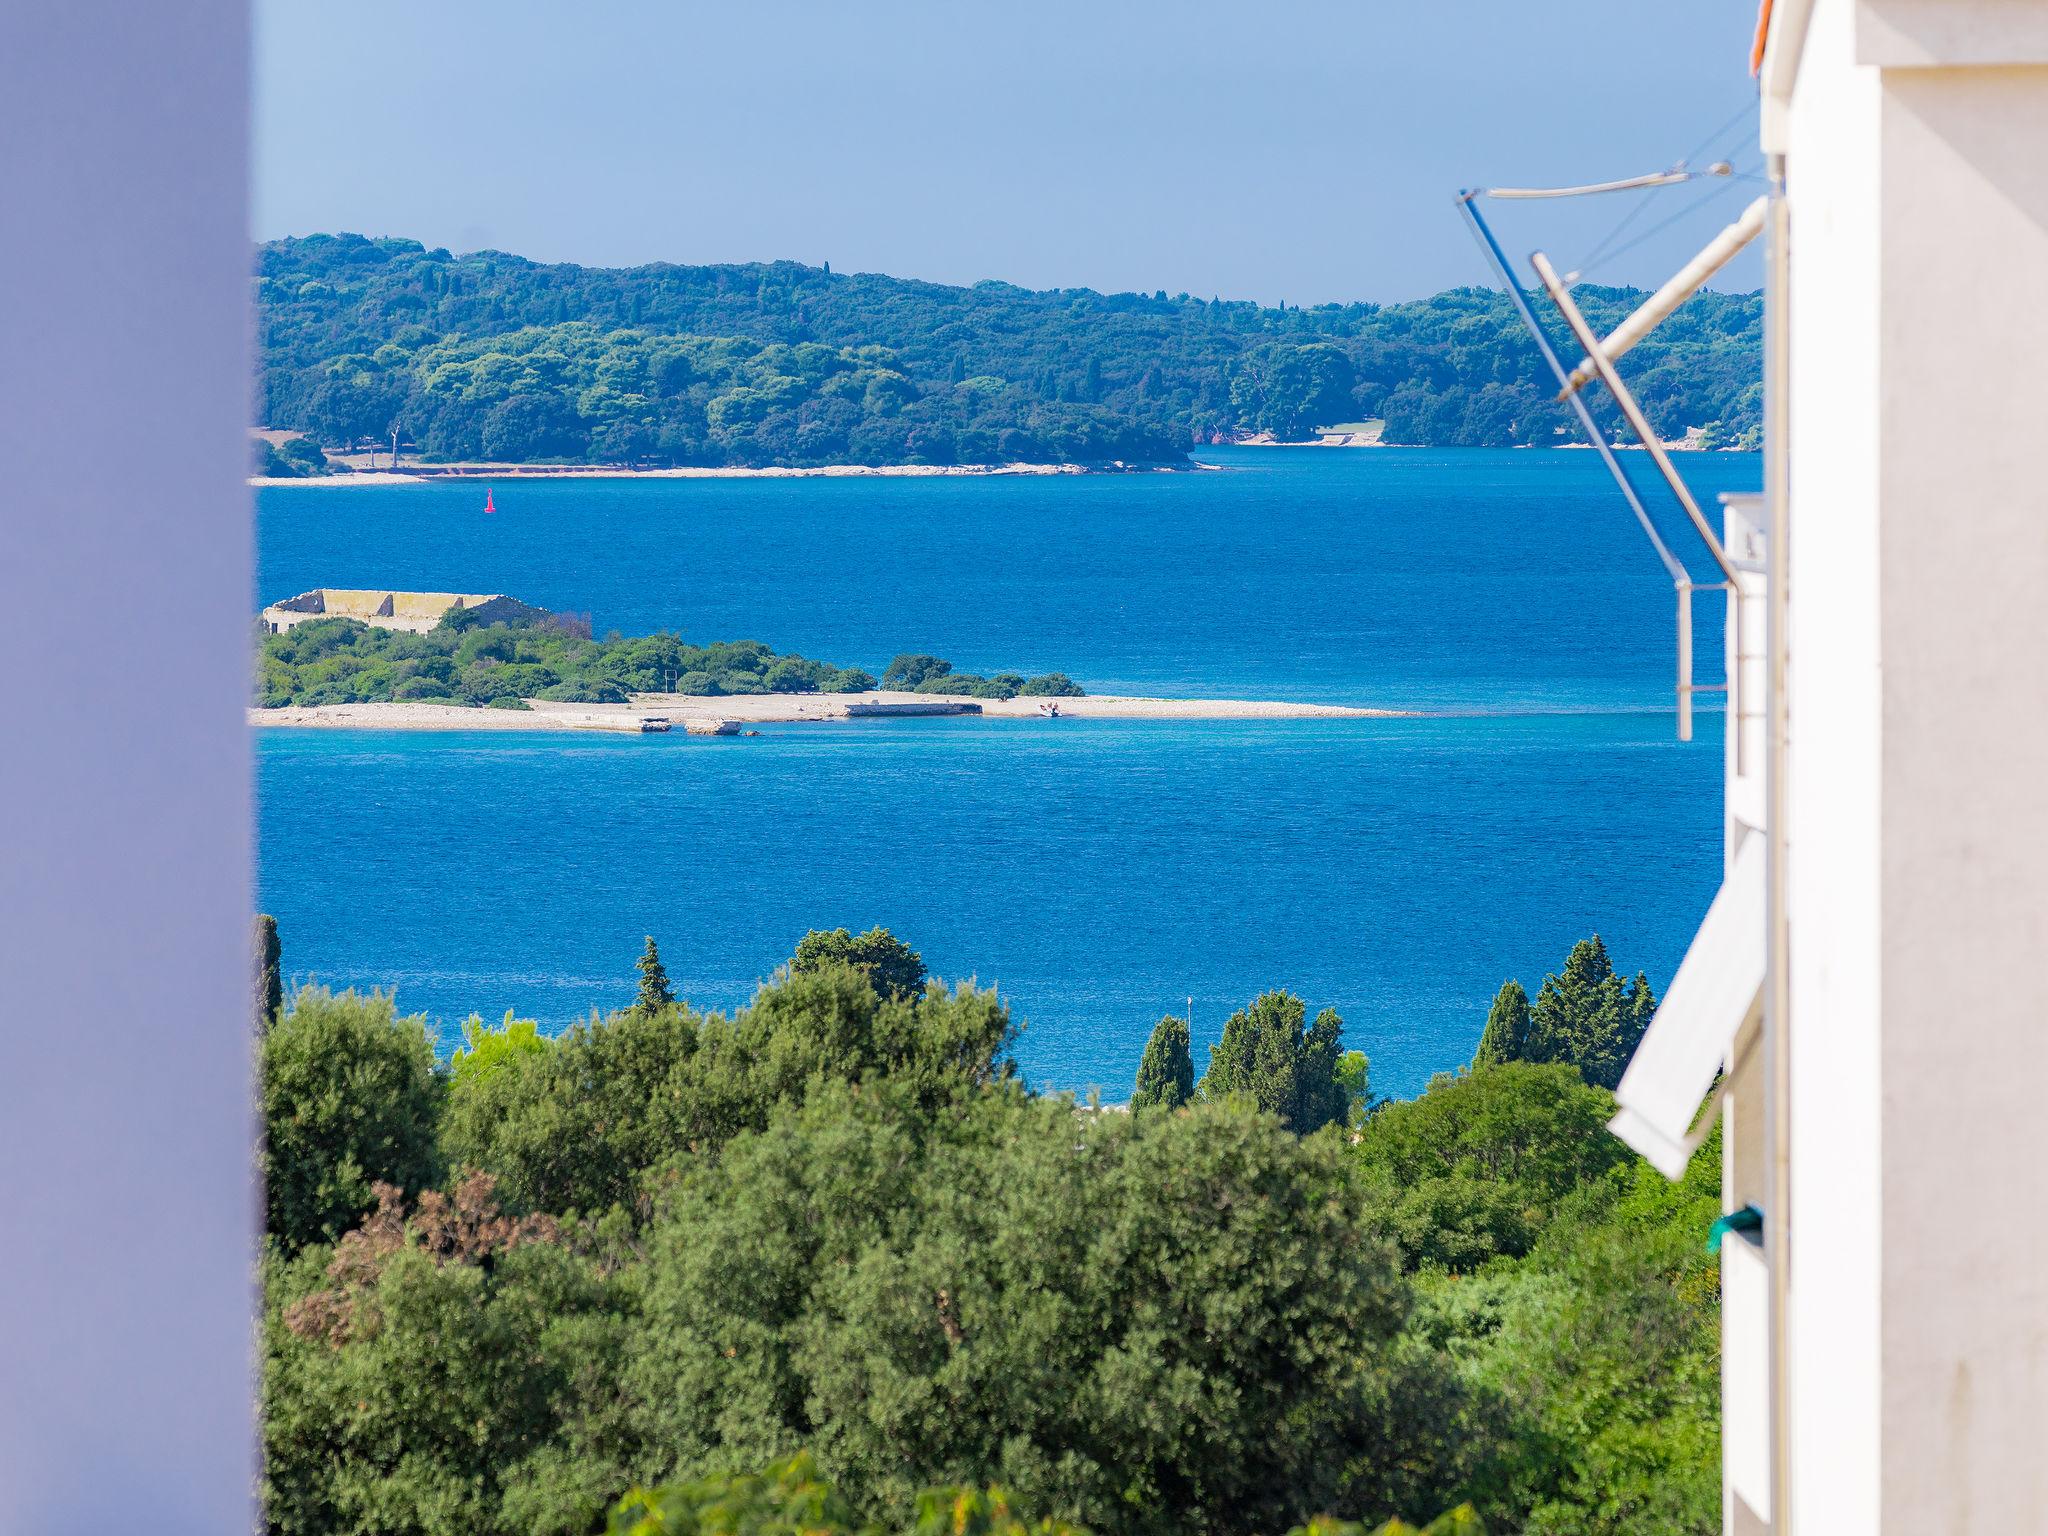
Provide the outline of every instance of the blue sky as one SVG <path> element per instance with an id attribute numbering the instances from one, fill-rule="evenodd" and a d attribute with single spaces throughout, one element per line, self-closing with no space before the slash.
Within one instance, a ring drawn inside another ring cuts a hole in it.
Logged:
<path id="1" fill-rule="evenodd" d="M 1212 3 L 1207 0 L 983 3 L 979 0 L 582 0 L 258 0 L 255 220 L 258 237 L 342 229 L 596 264 L 793 259 L 944 281 L 1194 292 L 1292 303 L 1412 297 L 1484 277 L 1450 197 L 1460 185 L 1596 180 L 1660 167 L 1684 156 L 1753 100 L 1745 62 L 1754 9 L 1748 0 L 1576 0 L 1550 7 L 1486 0 Z M 1736 212 L 1750 193 L 1722 184 L 1655 195 L 1623 238 L 1670 225 L 1591 274 L 1596 280 L 1655 284 Z M 1574 267 L 1631 205 L 1614 198 L 1503 209 L 1499 225 L 1512 255 L 1540 245 Z M 1753 119 L 1721 136 L 1743 170 L 1755 164 Z M 1725 273 L 1722 287 L 1755 287 L 1754 256 Z"/>

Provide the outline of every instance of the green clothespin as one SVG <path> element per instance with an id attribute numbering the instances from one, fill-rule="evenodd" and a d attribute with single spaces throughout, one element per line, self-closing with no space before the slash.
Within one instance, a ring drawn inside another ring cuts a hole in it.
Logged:
<path id="1" fill-rule="evenodd" d="M 1752 1204 L 1723 1215 L 1712 1224 L 1706 1243 L 1706 1251 L 1711 1254 L 1718 1254 L 1723 1240 L 1730 1232 L 1745 1232 L 1761 1230 L 1764 1223 L 1763 1212 Z"/>

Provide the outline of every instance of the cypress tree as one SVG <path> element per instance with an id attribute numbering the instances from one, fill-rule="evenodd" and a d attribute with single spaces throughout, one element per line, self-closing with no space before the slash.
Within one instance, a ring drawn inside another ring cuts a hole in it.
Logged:
<path id="1" fill-rule="evenodd" d="M 641 977 L 635 1006 L 643 1012 L 654 1013 L 673 1006 L 675 997 L 653 936 L 647 935 L 644 952 L 637 964 Z"/>
<path id="2" fill-rule="evenodd" d="M 1133 1111 L 1149 1108 L 1175 1109 L 1185 1104 L 1193 1097 L 1194 1081 L 1189 1024 L 1186 1020 L 1175 1016 L 1166 1016 L 1156 1025 L 1147 1043 L 1138 1069 L 1131 1107 Z"/>
<path id="3" fill-rule="evenodd" d="M 1324 1010 L 1309 1027 L 1302 999 L 1278 990 L 1261 995 L 1246 1009 L 1232 1015 L 1211 1055 L 1201 1090 L 1210 1099 L 1241 1093 L 1260 1109 L 1278 1115 L 1296 1133 L 1306 1135 L 1333 1120 L 1341 1121 L 1348 1117 L 1349 1099 L 1337 1075 L 1341 1054 L 1341 1018 L 1332 1010 Z"/>
<path id="4" fill-rule="evenodd" d="M 1525 1059 L 1530 1030 L 1530 1008 L 1527 993 L 1518 980 L 1510 979 L 1502 984 L 1492 1004 L 1472 1065 L 1476 1069 Z"/>
<path id="5" fill-rule="evenodd" d="M 1575 944 L 1568 955 L 1563 975 L 1567 983 L 1581 987 L 1597 987 L 1603 985 L 1615 975 L 1609 954 L 1600 935 L 1596 933 Z"/>
<path id="6" fill-rule="evenodd" d="M 1584 1069 L 1597 1050 L 1608 984 L 1614 983 L 1612 1000 L 1617 1010 L 1621 996 L 1604 943 L 1597 934 L 1574 945 L 1561 971 L 1545 976 L 1533 1005 L 1527 1059 L 1540 1062 L 1568 1062 Z"/>
<path id="7" fill-rule="evenodd" d="M 1248 1097 L 1262 1111 L 1285 1116 L 1294 1101 L 1295 1046 L 1303 1027 L 1304 1007 L 1300 1000 L 1280 991 L 1262 994 L 1250 1006 L 1231 1015 L 1216 1046 L 1212 1050 L 1201 1088 L 1206 1098 L 1217 1099 L 1235 1094 Z"/>
<path id="8" fill-rule="evenodd" d="M 1649 1025 L 1659 1003 L 1647 980 L 1646 974 L 1639 971 L 1624 993 L 1622 1038 L 1620 1042 L 1623 1068 L 1634 1053 Z"/>
<path id="9" fill-rule="evenodd" d="M 1303 1135 L 1330 1123 L 1345 1124 L 1350 1118 L 1351 1097 L 1339 1074 L 1343 1057 L 1341 1018 L 1334 1009 L 1326 1008 L 1320 1012 L 1303 1037 L 1297 1056 L 1294 1099 L 1287 1116 L 1290 1126 Z"/>
<path id="10" fill-rule="evenodd" d="M 281 971 L 281 947 L 276 921 L 272 915 L 259 914 L 255 920 L 254 958 L 255 962 L 254 995 L 258 1033 L 268 1029 L 283 1011 L 283 991 Z"/>
<path id="11" fill-rule="evenodd" d="M 1545 977 L 1532 1009 L 1524 1059 L 1537 1062 L 1562 1062 L 1576 1066 L 1588 1083 L 1611 1089 L 1616 1085 L 1655 1004 L 1645 977 L 1627 987 L 1614 971 L 1603 941 L 1597 934 L 1573 946 L 1561 973 Z"/>

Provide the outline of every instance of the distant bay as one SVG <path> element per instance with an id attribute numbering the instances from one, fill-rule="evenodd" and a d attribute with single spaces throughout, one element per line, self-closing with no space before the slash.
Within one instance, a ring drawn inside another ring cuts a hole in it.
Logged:
<path id="1" fill-rule="evenodd" d="M 473 483 L 260 492 L 259 599 L 324 585 L 503 591 L 630 633 L 674 627 L 693 640 L 746 637 L 876 672 L 897 650 L 935 651 L 964 669 L 1064 670 L 1093 691 L 1353 703 L 1436 712 L 1417 720 L 917 722 L 770 727 L 755 740 L 452 738 L 361 732 L 258 733 L 262 903 L 281 918 L 290 970 L 338 985 L 391 985 L 450 1034 L 469 1012 L 519 1011 L 555 1026 L 626 999 L 641 934 L 657 934 L 683 993 L 711 1007 L 739 1005 L 809 926 L 886 924 L 920 947 L 937 973 L 997 982 L 1030 1024 L 1017 1054 L 1034 1081 L 1123 1097 L 1148 1027 L 1193 997 L 1199 1057 L 1230 1009 L 1270 985 L 1340 1009 L 1381 1090 L 1407 1092 L 1468 1054 L 1493 987 L 1509 973 L 1533 984 L 1577 936 L 1599 928 L 1620 964 L 1665 985 L 1717 879 L 1718 728 L 1712 715 L 1689 746 L 1671 740 L 1671 589 L 1590 453 L 1257 448 L 1215 453 L 1216 473 L 1083 477 L 521 482 L 499 487 L 492 517 Z M 1751 456 L 1691 455 L 1682 464 L 1702 497 L 1757 485 Z"/>

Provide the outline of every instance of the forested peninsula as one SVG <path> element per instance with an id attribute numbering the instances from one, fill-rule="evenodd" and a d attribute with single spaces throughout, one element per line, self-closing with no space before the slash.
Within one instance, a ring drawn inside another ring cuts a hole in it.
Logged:
<path id="1" fill-rule="evenodd" d="M 1339 424 L 1383 420 L 1385 442 L 1437 446 L 1556 446 L 1579 437 L 1504 297 L 1486 288 L 1460 288 L 1409 303 L 1271 307 L 1199 296 L 1028 289 L 993 281 L 960 287 L 790 263 L 604 268 L 539 263 L 494 250 L 457 255 L 410 240 L 339 234 L 271 241 L 257 247 L 254 284 L 260 350 L 259 425 L 304 433 L 330 451 L 393 438 L 417 461 L 733 468 L 1032 463 L 1179 465 L 1197 447 L 1261 433 L 1289 442 Z M 1667 321 L 1629 356 L 1630 379 L 1659 429 L 1713 447 L 1750 443 L 1759 429 L 1762 297 L 1705 292 Z M 1611 328 L 1642 296 L 1633 290 L 1583 285 L 1575 293 L 1596 327 Z"/>

